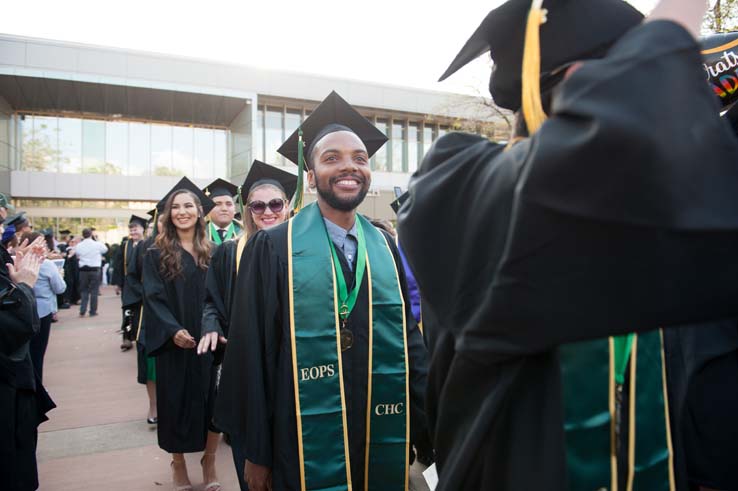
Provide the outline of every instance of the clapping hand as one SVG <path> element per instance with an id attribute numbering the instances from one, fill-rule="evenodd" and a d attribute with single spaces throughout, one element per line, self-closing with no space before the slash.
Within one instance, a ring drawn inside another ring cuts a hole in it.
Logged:
<path id="1" fill-rule="evenodd" d="M 43 254 L 35 254 L 32 250 L 25 254 L 21 252 L 16 252 L 15 264 L 9 263 L 6 265 L 12 281 L 17 284 L 23 283 L 33 288 L 38 278 L 40 266 L 43 261 Z"/>

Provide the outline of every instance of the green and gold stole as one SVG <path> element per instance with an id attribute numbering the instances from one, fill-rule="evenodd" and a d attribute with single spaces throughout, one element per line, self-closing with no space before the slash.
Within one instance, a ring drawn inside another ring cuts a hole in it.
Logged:
<path id="1" fill-rule="evenodd" d="M 384 236 L 358 213 L 356 219 L 363 229 L 366 246 L 366 273 L 369 299 L 368 318 L 368 370 L 366 432 L 365 479 L 363 483 L 352 483 L 340 337 L 339 306 L 336 274 L 343 274 L 340 264 L 334 264 L 328 235 L 318 205 L 310 204 L 302 209 L 288 224 L 288 258 L 290 325 L 301 487 L 303 491 L 333 491 L 359 489 L 370 491 L 405 490 L 408 484 L 409 418 L 409 389 L 405 307 L 394 258 Z"/>
<path id="2" fill-rule="evenodd" d="M 208 224 L 208 231 L 209 239 L 219 245 L 223 242 L 217 232 L 218 228 L 210 221 Z M 237 233 L 237 229 L 233 221 L 232 221 L 227 228 L 224 240 L 229 240 L 236 237 Z"/>
<path id="3" fill-rule="evenodd" d="M 569 481 L 571 491 L 601 489 L 613 491 L 671 491 L 675 490 L 671 439 L 661 330 L 566 345 L 560 348 L 565 411 L 565 425 Z M 624 381 L 626 371 L 630 371 L 628 406 L 620 409 L 628 412 L 628 426 L 619 428 L 621 433 L 628 433 L 626 490 L 618 490 L 618 467 L 616 448 L 616 404 L 617 394 Z"/>

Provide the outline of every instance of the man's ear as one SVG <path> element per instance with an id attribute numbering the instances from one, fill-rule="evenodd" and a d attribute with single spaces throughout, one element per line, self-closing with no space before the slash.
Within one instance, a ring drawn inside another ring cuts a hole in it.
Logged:
<path id="1" fill-rule="evenodd" d="M 308 186 L 311 190 L 316 188 L 316 184 L 314 170 L 310 169 L 307 174 L 308 180 Z"/>

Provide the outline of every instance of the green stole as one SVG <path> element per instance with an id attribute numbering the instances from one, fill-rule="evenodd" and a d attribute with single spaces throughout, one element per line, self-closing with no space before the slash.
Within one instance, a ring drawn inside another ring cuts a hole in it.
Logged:
<path id="1" fill-rule="evenodd" d="M 357 214 L 356 219 L 361 221 L 366 241 L 366 272 L 369 300 L 369 329 L 365 474 L 364 483 L 352 483 L 347 421 L 340 341 L 337 288 L 335 274 L 343 274 L 340 264 L 333 264 L 329 239 L 319 207 L 314 203 L 303 208 L 288 224 L 288 262 L 290 323 L 301 489 L 328 491 L 360 489 L 369 491 L 406 490 L 408 485 L 409 417 L 409 389 L 405 307 L 394 258 L 384 236 L 365 219 Z"/>
<path id="2" fill-rule="evenodd" d="M 630 335 L 566 345 L 560 348 L 560 354 L 565 411 L 565 426 L 569 481 L 571 491 L 602 489 L 617 491 L 674 491 L 673 454 L 671 440 L 661 334 L 658 330 L 638 335 Z M 626 489 L 618 490 L 618 470 L 616 450 L 615 417 L 617 384 L 622 384 L 625 369 L 630 371 L 628 407 L 621 410 L 629 412 L 629 425 L 619 430 L 627 433 L 627 467 L 628 471 Z"/>
<path id="3" fill-rule="evenodd" d="M 212 222 L 208 222 L 208 231 L 209 239 L 219 245 L 223 242 L 217 232 L 218 228 Z M 235 238 L 237 234 L 237 230 L 235 225 L 233 221 L 232 221 L 227 228 L 224 240 L 226 241 Z"/>

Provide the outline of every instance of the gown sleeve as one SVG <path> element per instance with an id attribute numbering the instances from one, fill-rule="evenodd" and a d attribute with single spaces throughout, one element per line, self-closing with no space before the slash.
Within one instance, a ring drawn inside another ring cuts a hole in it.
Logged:
<path id="1" fill-rule="evenodd" d="M 159 250 L 151 249 L 143 258 L 144 295 L 143 300 L 147 318 L 145 334 L 145 343 L 148 356 L 154 356 L 173 345 L 172 337 L 183 328 L 177 320 L 169 307 L 167 294 L 164 281 L 159 270 Z"/>
<path id="2" fill-rule="evenodd" d="M 273 445 L 272 441 L 274 408 L 277 403 L 275 388 L 281 332 L 283 328 L 280 311 L 279 294 L 281 272 L 278 258 L 268 233 L 260 232 L 250 239 L 242 254 L 241 266 L 237 277 L 230 325 L 228 345 L 225 355 L 216 405 L 215 418 L 216 425 L 234 438 L 238 438 L 242 443 L 246 460 L 272 468 Z"/>
<path id="3" fill-rule="evenodd" d="M 132 249 L 129 253 L 128 262 L 126 266 L 125 288 L 128 290 L 128 295 L 130 299 L 141 299 L 143 296 L 143 287 L 137 265 L 139 261 L 138 255 L 144 251 L 140 246 L 145 242 L 142 241 L 134 247 Z"/>
<path id="4" fill-rule="evenodd" d="M 114 256 L 112 260 L 113 271 L 111 279 L 112 284 L 121 288 L 124 286 L 124 250 L 128 243 L 127 241 L 123 241 L 120 246 L 116 251 Z"/>
<path id="5" fill-rule="evenodd" d="M 0 312 L 0 353 L 2 357 L 17 361 L 15 354 L 22 347 L 38 332 L 39 324 L 34 293 L 32 289 L 25 284 L 13 285 L 5 275 L 0 280 L 0 288 L 8 293 L 3 297 Z"/>
<path id="6" fill-rule="evenodd" d="M 207 272 L 206 281 L 206 296 L 203 310 L 202 329 L 203 335 L 214 331 L 220 336 L 227 336 L 228 330 L 228 323 L 226 305 L 227 298 L 226 285 L 226 276 L 232 273 L 228 269 L 229 265 L 228 261 L 227 246 L 230 242 L 225 242 L 217 247 L 212 257 L 210 265 Z"/>

